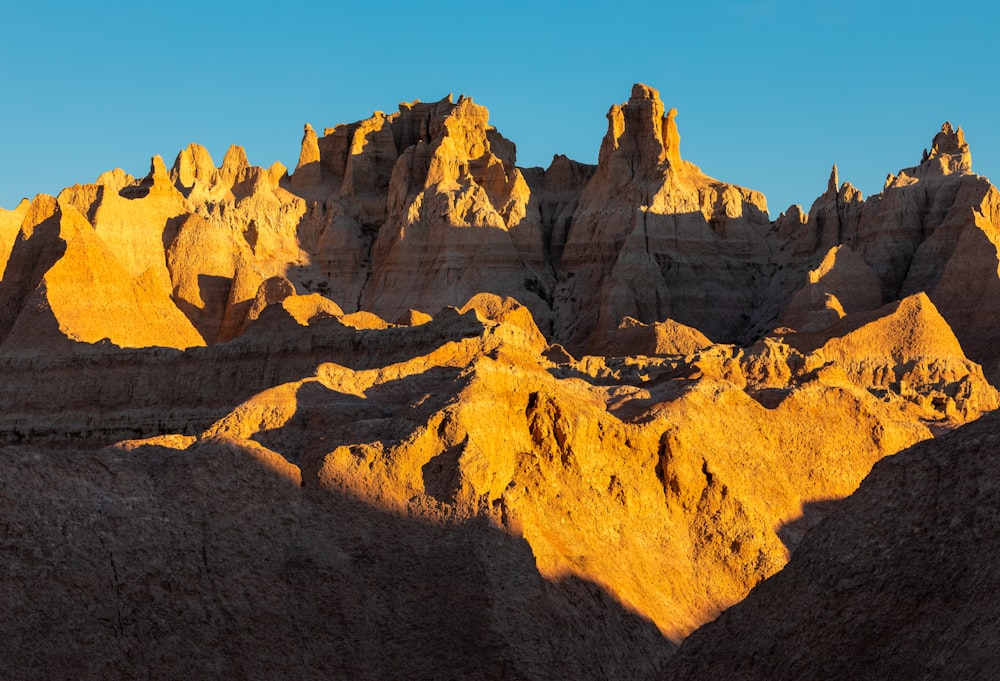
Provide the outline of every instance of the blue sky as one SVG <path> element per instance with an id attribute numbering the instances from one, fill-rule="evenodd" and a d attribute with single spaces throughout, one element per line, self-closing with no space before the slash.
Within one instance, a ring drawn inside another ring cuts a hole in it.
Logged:
<path id="1" fill-rule="evenodd" d="M 1000 57 L 996 36 L 1000 4 L 963 0 L 948 2 L 878 0 L 819 3 L 784 1 L 679 3 L 620 0 L 610 3 L 478 2 L 280 3 L 177 1 L 169 3 L 109 2 L 90 4 L 40 0 L 4 10 L 4 35 L 0 49 L 0 206 L 12 209 L 20 198 L 88 181 L 114 166 L 142 176 L 153 153 L 170 162 L 189 141 L 204 144 L 219 164 L 230 143 L 244 146 L 252 163 L 266 166 L 277 160 L 294 167 L 304 122 L 320 129 L 396 108 L 398 102 L 464 93 L 490 108 L 493 125 L 517 144 L 519 165 L 547 165 L 555 152 L 595 163 L 610 105 L 627 100 L 633 82 L 641 81 L 659 89 L 668 107 L 678 107 L 683 156 L 717 178 L 763 191 L 774 216 L 795 202 L 808 206 L 825 188 L 832 163 L 867 196 L 880 190 L 886 174 L 914 164 L 944 120 L 963 126 L 972 148 L 974 170 L 1000 180 Z"/>

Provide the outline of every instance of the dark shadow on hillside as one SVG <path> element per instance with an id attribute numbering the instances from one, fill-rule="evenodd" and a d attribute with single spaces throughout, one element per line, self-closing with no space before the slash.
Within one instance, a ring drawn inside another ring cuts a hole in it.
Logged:
<path id="1" fill-rule="evenodd" d="M 627 611 L 598 586 L 572 577 L 549 583 L 538 574 L 529 545 L 482 518 L 438 524 L 385 512 L 337 491 L 301 487 L 277 470 L 283 465 L 234 443 L 205 442 L 185 452 L 146 446 L 135 452 L 107 450 L 91 454 L 6 450 L 0 460 L 0 500 L 7 511 L 2 540 L 5 558 L 4 590 L 0 591 L 0 660 L 8 679 L 264 678 L 271 679 L 652 679 L 674 649 L 650 622 Z"/>
<path id="2" fill-rule="evenodd" d="M 689 364 L 653 366 L 641 371 L 633 367 L 624 372 L 609 373 L 605 376 L 595 376 L 581 371 L 569 365 L 561 365 L 548 369 L 549 374 L 558 379 L 580 379 L 593 386 L 606 388 L 630 386 L 636 390 L 632 393 L 618 390 L 607 398 L 608 411 L 621 421 L 636 422 L 645 418 L 649 410 L 657 405 L 676 400 L 694 387 L 697 381 L 698 369 Z"/>
<path id="3" fill-rule="evenodd" d="M 807 533 L 816 526 L 839 506 L 843 502 L 843 498 L 838 499 L 826 499 L 807 502 L 802 505 L 802 512 L 800 516 L 787 522 L 777 529 L 776 533 L 790 554 L 794 553 Z"/>
<path id="4" fill-rule="evenodd" d="M 167 433 L 198 434 L 249 397 L 267 388 L 313 375 L 319 363 L 332 362 L 354 369 L 366 369 L 401 362 L 428 353 L 446 343 L 480 335 L 485 327 L 471 314 L 443 313 L 434 321 L 419 326 L 371 330 L 354 330 L 331 318 L 319 319 L 308 327 L 302 327 L 280 309 L 270 312 L 286 317 L 278 333 L 254 332 L 254 328 L 230 343 L 181 351 L 167 348 L 121 348 L 111 345 L 92 345 L 70 341 L 35 352 L 31 347 L 1 347 L 0 357 L 0 445 L 27 442 L 76 447 L 99 447 L 122 439 L 147 437 Z"/>
<path id="5" fill-rule="evenodd" d="M 839 508 L 810 532 L 784 569 L 756 586 L 745 599 L 690 635 L 660 674 L 660 680 L 736 679 L 778 681 L 809 679 L 939 679 L 944 680 L 995 679 L 999 656 L 995 642 L 1000 636 L 1000 535 L 995 530 L 1000 501 L 1000 412 L 994 412 L 933 440 L 926 440 L 876 463 L 856 492 L 837 503 Z"/>
<path id="6" fill-rule="evenodd" d="M 373 386 L 364 391 L 364 396 L 332 390 L 317 381 L 306 382 L 297 388 L 295 412 L 286 422 L 275 428 L 260 431 L 253 436 L 253 440 L 281 454 L 302 468 L 305 485 L 315 485 L 316 477 L 326 455 L 338 447 L 359 444 L 380 443 L 390 447 L 404 440 L 423 425 L 467 384 L 467 380 L 459 380 L 460 368 L 448 367 L 431 367 L 421 372 Z"/>
<path id="7" fill-rule="evenodd" d="M 793 392 L 793 388 L 761 388 L 757 389 L 746 389 L 745 393 L 766 409 L 771 410 L 778 408 Z"/>

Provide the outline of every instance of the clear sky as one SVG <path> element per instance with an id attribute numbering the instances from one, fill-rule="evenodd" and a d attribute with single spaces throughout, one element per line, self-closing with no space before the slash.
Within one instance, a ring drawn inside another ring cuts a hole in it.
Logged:
<path id="1" fill-rule="evenodd" d="M 490 109 L 492 124 L 517 144 L 519 165 L 547 165 L 555 152 L 595 163 L 610 105 L 627 100 L 634 81 L 658 87 L 667 107 L 678 107 L 682 155 L 712 176 L 765 192 L 773 216 L 795 203 L 809 205 L 825 188 L 832 163 L 867 196 L 881 190 L 886 174 L 915 163 L 945 119 L 965 129 L 976 171 L 1000 181 L 1000 39 L 1000 3 L 965 0 L 686 2 L 619 0 L 557 4 L 542 2 L 252 2 L 57 2 L 7 3 L 0 51 L 0 206 L 12 209 L 21 198 L 89 181 L 114 166 L 144 176 L 151 156 L 160 153 L 168 164 L 189 141 L 206 145 L 218 165 L 230 143 L 244 145 L 252 164 L 268 166 L 277 159 L 294 168 L 305 121 L 319 129 L 367 117 L 373 110 L 394 111 L 399 102 L 464 93 Z"/>

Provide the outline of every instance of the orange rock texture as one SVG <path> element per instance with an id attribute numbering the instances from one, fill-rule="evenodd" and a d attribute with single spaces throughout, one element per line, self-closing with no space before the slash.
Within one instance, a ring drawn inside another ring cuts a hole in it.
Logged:
<path id="1" fill-rule="evenodd" d="M 1000 286 L 995 240 L 1000 200 L 990 182 L 974 174 L 964 133 L 946 123 L 919 165 L 892 176 L 881 194 L 865 200 L 835 172 L 808 214 L 794 206 L 772 222 L 762 194 L 713 179 L 681 156 L 677 114 L 652 87 L 636 84 L 627 102 L 612 107 L 596 167 L 556 156 L 548 169 L 517 167 L 514 145 L 490 125 L 486 108 L 465 97 L 401 104 L 398 111 L 317 132 L 306 124 L 297 169 L 252 167 L 241 148 L 232 146 L 219 167 L 199 144 L 182 149 L 170 169 L 156 156 L 145 179 L 117 171 L 0 212 L 0 471 L 1 542 L 9 559 L 0 618 L 0 657 L 17 678 L 239 677 L 244 678 L 656 678 L 682 641 L 781 570 L 837 501 L 851 494 L 878 461 L 997 410 L 994 288 Z"/>
<path id="2" fill-rule="evenodd" d="M 1000 507 L 1000 468 L 997 455 L 1000 436 L 997 414 L 991 414 L 971 425 L 878 463 L 855 495 L 836 504 L 836 509 L 807 536 L 786 569 L 754 590 L 747 599 L 687 639 L 659 676 L 662 680 L 703 679 L 734 680 L 826 678 L 899 679 L 986 679 L 995 676 L 998 602 L 997 534 L 991 530 Z"/>

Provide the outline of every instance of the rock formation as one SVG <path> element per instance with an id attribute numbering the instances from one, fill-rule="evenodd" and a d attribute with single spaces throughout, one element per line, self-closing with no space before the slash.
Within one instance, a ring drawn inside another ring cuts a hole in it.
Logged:
<path id="1" fill-rule="evenodd" d="M 659 677 L 665 680 L 699 679 L 742 680 L 825 678 L 883 679 L 887 678 L 986 679 L 995 675 L 1000 607 L 996 597 L 1000 582 L 996 559 L 1000 547 L 992 527 L 1000 506 L 1000 463 L 997 456 L 1000 427 L 996 413 L 973 424 L 879 462 L 857 492 L 840 502 L 820 525 L 807 534 L 787 568 L 753 590 L 748 598 L 687 639 Z"/>
<path id="2" fill-rule="evenodd" d="M 555 336 L 571 346 L 599 351 L 606 336 L 627 315 L 647 324 L 669 318 L 699 329 L 712 338 L 725 341 L 745 340 L 747 321 L 768 270 L 768 246 L 765 239 L 769 226 L 765 199 L 761 194 L 714 180 L 680 157 L 675 109 L 665 113 L 657 90 L 637 84 L 628 103 L 611 109 L 597 168 L 582 193 L 563 247 L 555 299 L 558 308 Z"/>
<path id="3" fill-rule="evenodd" d="M 786 238 L 785 249 L 790 256 L 817 259 L 832 248 L 847 248 L 860 257 L 878 278 L 883 303 L 924 291 L 941 312 L 971 358 L 983 364 L 993 381 L 1000 377 L 1000 357 L 992 340 L 996 335 L 994 302 L 998 289 L 997 226 L 1000 222 L 1000 196 L 988 180 L 972 173 L 970 152 L 962 131 L 945 122 L 920 164 L 891 176 L 883 192 L 866 200 L 846 182 L 838 191 L 835 168 L 828 191 L 817 199 L 804 220 L 798 210 L 791 210 L 776 222 L 777 231 Z M 827 292 L 809 277 L 808 288 L 796 295 L 787 320 L 811 323 L 802 317 L 805 308 L 817 308 L 817 297 Z M 855 296 L 864 296 L 869 302 L 856 301 L 863 306 L 871 305 L 870 285 L 857 280 L 850 286 Z M 854 257 L 854 277 L 869 275 Z"/>
<path id="4" fill-rule="evenodd" d="M 946 123 L 919 165 L 891 176 L 883 192 L 866 200 L 836 172 L 807 214 L 795 206 L 771 222 L 762 194 L 713 179 L 681 156 L 677 116 L 651 87 L 636 85 L 628 102 L 612 107 L 596 167 L 557 155 L 547 169 L 517 167 L 514 145 L 490 125 L 487 110 L 466 97 L 400 104 L 399 111 L 317 131 L 306 124 L 296 169 L 253 167 L 240 147 L 231 147 L 219 167 L 199 144 L 182 149 L 170 170 L 158 156 L 143 179 L 119 171 L 0 212 L 0 498 L 5 514 L 0 533 L 8 563 L 0 620 L 0 659 L 13 678 L 253 677 L 284 678 L 654 678 L 686 637 L 719 615 L 743 628 L 739 603 L 761 582 L 753 603 L 782 603 L 783 570 L 790 557 L 807 585 L 826 578 L 812 540 L 840 522 L 828 512 L 856 489 L 879 461 L 997 410 L 1000 355 L 995 349 L 1000 199 L 988 181 L 973 174 L 965 134 Z M 718 625 L 697 632 L 665 674 L 698 670 L 685 650 L 716 650 Z M 836 602 L 811 600 L 788 627 L 801 626 Z M 857 599 L 878 632 L 882 605 Z M 731 645 L 751 652 L 763 633 Z"/>

